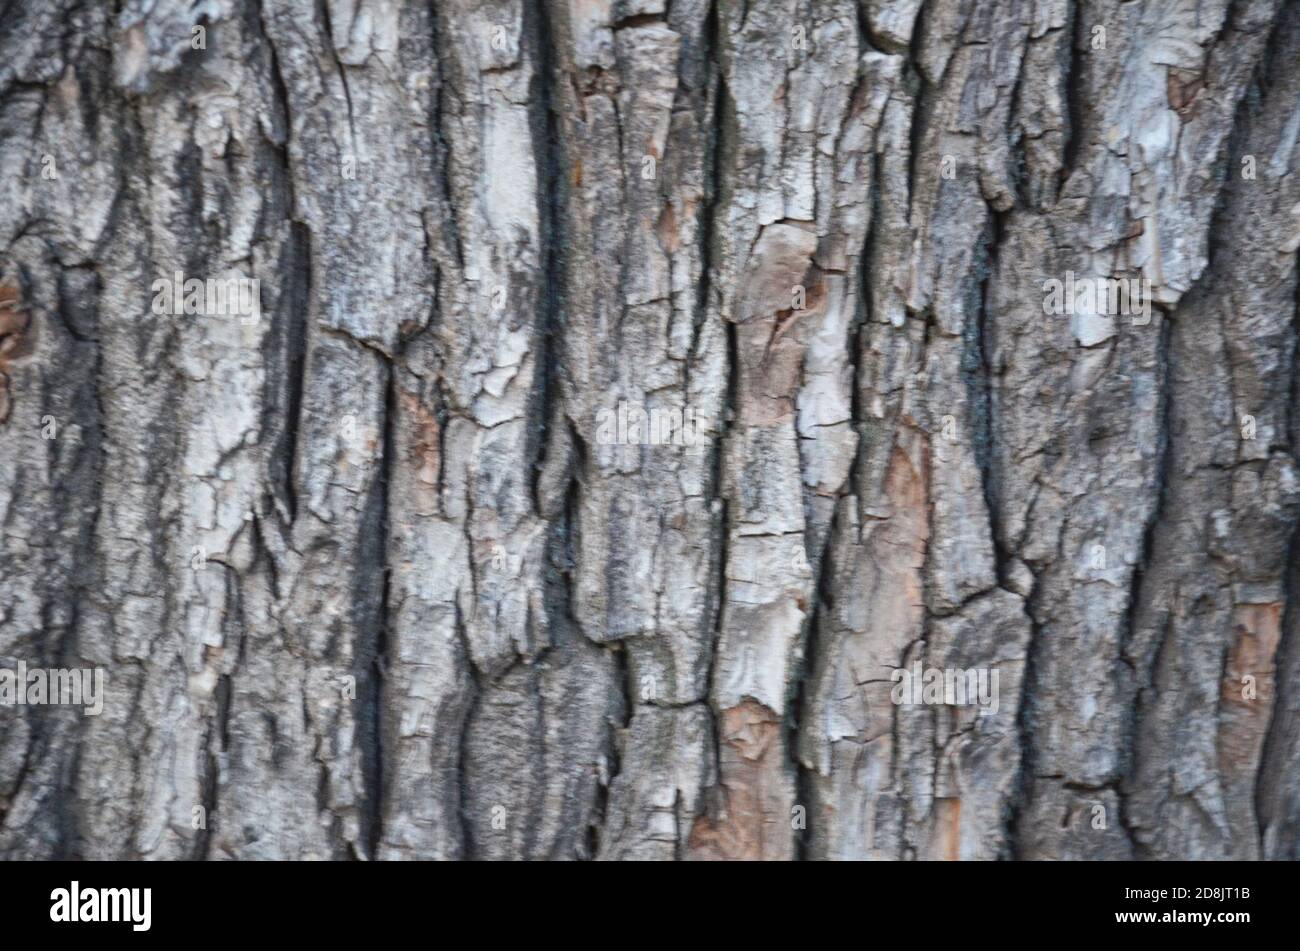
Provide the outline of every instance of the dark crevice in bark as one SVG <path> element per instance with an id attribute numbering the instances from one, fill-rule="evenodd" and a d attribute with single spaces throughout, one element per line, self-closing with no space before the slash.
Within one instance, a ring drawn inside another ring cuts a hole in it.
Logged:
<path id="1" fill-rule="evenodd" d="M 278 160 L 277 173 L 283 176 L 283 184 L 288 200 L 286 218 L 293 221 L 296 210 L 296 198 L 289 154 L 293 128 L 291 101 L 285 76 L 283 72 L 278 53 L 267 26 L 264 0 L 256 0 L 255 13 L 250 12 L 248 20 L 250 32 L 256 32 L 261 42 L 265 44 L 267 60 L 267 79 L 271 94 L 271 105 L 278 107 L 283 125 L 284 143 L 269 142 Z M 271 189 L 271 196 L 279 196 L 279 187 Z"/>
<path id="2" fill-rule="evenodd" d="M 249 15 L 250 30 L 257 30 L 267 52 L 269 81 L 273 104 L 279 108 L 284 125 L 284 144 L 269 142 L 277 161 L 272 167 L 272 195 L 279 196 L 283 187 L 286 201 L 285 218 L 288 230 L 280 257 L 281 288 L 272 326 L 282 328 L 267 335 L 266 431 L 279 431 L 276 448 L 269 465 L 273 492 L 283 507 L 282 516 L 290 525 L 297 517 L 296 469 L 307 361 L 313 262 L 310 229 L 295 217 L 298 210 L 290 151 L 293 126 L 288 87 L 274 42 L 267 27 L 264 0 L 257 0 L 256 16 Z"/>
<path id="3" fill-rule="evenodd" d="M 718 435 L 714 458 L 714 505 L 718 516 L 714 559 L 716 566 L 711 576 L 717 579 L 713 602 L 714 611 L 712 637 L 705 680 L 705 694 L 710 712 L 715 781 L 720 782 L 722 774 L 721 760 L 722 748 L 720 725 L 722 712 L 717 703 L 715 691 L 715 679 L 718 663 L 717 650 L 722 636 L 724 615 L 726 610 L 727 576 L 730 554 L 731 503 L 724 492 L 727 432 L 736 403 L 738 383 L 738 337 L 735 324 L 728 321 L 725 326 L 728 345 L 727 395 L 724 403 L 722 431 Z"/>
<path id="4" fill-rule="evenodd" d="M 317 9 L 323 29 L 322 46 L 327 49 L 337 72 L 344 96 L 348 117 L 351 154 L 356 157 L 354 107 L 346 72 L 346 68 L 339 57 L 334 41 L 334 32 L 329 10 L 329 0 L 317 0 Z"/>
<path id="5" fill-rule="evenodd" d="M 980 268 L 983 272 L 978 288 L 974 291 L 975 319 L 967 322 L 966 351 L 963 357 L 965 383 L 971 410 L 971 443 L 988 517 L 988 528 L 998 584 L 1008 588 L 1009 556 L 1001 537 L 999 488 L 993 466 L 993 449 L 996 436 L 994 421 L 994 371 L 988 338 L 990 285 L 996 271 L 1007 231 L 1006 222 L 1009 212 L 997 213 L 990 210 L 989 224 L 982 247 L 983 261 Z"/>
<path id="6" fill-rule="evenodd" d="M 892 54 L 906 55 L 909 47 L 896 41 L 892 41 L 887 37 L 882 36 L 873 30 L 867 12 L 867 4 L 863 2 L 856 3 L 858 33 L 861 46 L 867 50 Z M 918 11 L 917 22 L 920 18 L 920 11 Z"/>
<path id="7" fill-rule="evenodd" d="M 704 56 L 714 72 L 712 135 L 706 139 L 704 160 L 705 176 L 701 231 L 703 238 L 698 306 L 700 322 L 722 314 L 714 308 L 716 292 L 713 268 L 722 241 L 718 211 L 731 198 L 725 171 L 727 163 L 734 155 L 735 110 L 720 57 L 723 28 L 719 3 L 714 2 L 704 24 L 706 32 Z M 712 479 L 712 514 L 716 516 L 711 577 L 716 579 L 712 602 L 712 629 L 705 676 L 705 689 L 712 740 L 713 770 L 716 782 L 721 778 L 721 748 L 720 713 L 715 698 L 715 680 L 726 600 L 726 574 L 729 561 L 730 504 L 724 492 L 727 444 L 737 402 L 738 380 L 738 337 L 734 322 L 724 321 L 727 345 L 726 385 L 714 447 Z M 681 829 L 678 825 L 675 848 L 681 849 Z"/>
<path id="8" fill-rule="evenodd" d="M 824 547 L 818 562 L 820 570 L 815 587 L 813 606 L 805 625 L 802 641 L 802 656 L 796 675 L 790 703 L 791 716 L 787 731 L 787 744 L 795 775 L 795 805 L 804 807 L 804 829 L 793 829 L 793 856 L 796 861 L 807 861 L 813 859 L 809 826 L 815 817 L 813 807 L 816 794 L 814 779 L 815 765 L 811 767 L 805 764 L 800 754 L 800 741 L 810 700 L 810 681 L 816 666 L 818 637 L 824 618 L 833 609 L 835 602 L 834 593 L 835 565 L 833 559 L 834 541 L 843 529 L 840 523 L 842 516 L 838 499 L 825 535 Z"/>
<path id="9" fill-rule="evenodd" d="M 458 601 L 455 607 L 455 622 L 457 635 L 464 657 L 464 663 L 471 682 L 470 696 L 465 703 L 458 740 L 457 773 L 455 786 L 458 796 L 457 812 L 461 829 L 461 850 L 460 859 L 467 860 L 474 858 L 474 842 L 469 819 L 471 798 L 467 778 L 467 766 L 470 731 L 485 692 L 473 660 L 468 635 Z"/>
<path id="10" fill-rule="evenodd" d="M 386 364 L 384 413 L 380 423 L 380 456 L 377 462 L 379 472 L 370 489 L 357 534 L 357 564 L 353 578 L 351 619 L 355 629 L 352 658 L 352 675 L 356 678 L 355 721 L 361 765 L 362 798 L 359 819 L 359 841 L 352 844 L 355 858 L 374 858 L 382 841 L 383 801 L 385 764 L 384 753 L 383 685 L 390 626 L 395 612 L 391 600 L 391 569 L 388 556 L 390 534 L 390 497 L 395 461 L 395 430 L 397 395 L 397 370 L 395 364 Z"/>
<path id="11" fill-rule="evenodd" d="M 906 61 L 906 74 L 909 80 L 907 84 L 912 95 L 909 135 L 908 168 L 908 201 L 909 217 L 912 210 L 917 187 L 918 163 L 929 115 L 927 94 L 930 90 L 930 78 L 926 76 L 921 64 L 925 46 L 925 23 L 928 4 L 923 1 L 916 14 Z"/>
<path id="12" fill-rule="evenodd" d="M 1027 36 L 1017 67 L 1015 80 L 1009 96 L 1009 103 L 1006 126 L 1003 131 L 1007 138 L 1009 151 L 1008 170 L 1009 185 L 1015 204 L 1027 209 L 1035 207 L 1030 190 L 1031 181 L 1025 131 L 1020 119 L 1023 105 L 1022 96 L 1026 74 L 1026 68 L 1036 41 Z M 1005 233 L 1005 215 L 1011 208 L 998 212 L 990 206 L 990 210 L 995 214 L 999 234 Z"/>
<path id="13" fill-rule="evenodd" d="M 795 806 L 804 809 L 802 829 L 793 828 L 793 857 L 795 861 L 807 861 L 811 859 L 811 845 L 808 829 L 809 817 L 813 812 L 813 803 L 816 793 L 812 772 L 803 762 L 799 754 L 799 737 L 802 726 L 804 709 L 807 704 L 807 674 L 805 673 L 797 683 L 792 705 L 793 717 L 788 733 L 788 742 L 795 773 Z M 814 610 L 809 623 L 811 630 L 807 640 L 803 662 L 805 671 L 811 671 L 813 662 L 812 640 L 815 633 L 818 616 L 822 609 L 820 605 Z"/>
<path id="14" fill-rule="evenodd" d="M 726 130 L 734 128 L 736 118 L 725 75 L 717 61 L 720 38 L 719 12 L 715 3 L 706 21 L 703 57 L 713 70 L 712 85 L 711 135 L 704 137 L 703 171 L 704 175 L 703 194 L 697 232 L 700 243 L 700 267 L 691 353 L 697 353 L 700 332 L 710 314 L 713 292 L 713 267 L 720 237 L 715 230 L 715 221 L 725 179 L 723 173 L 724 153 L 723 149 Z"/>
<path id="15" fill-rule="evenodd" d="M 230 748 L 229 722 L 232 696 L 232 677 L 228 674 L 220 674 L 213 695 L 214 715 L 208 719 L 203 739 L 204 773 L 202 777 L 201 800 L 203 823 L 195 837 L 191 858 L 196 861 L 211 858 L 214 825 L 219 815 L 222 766 L 222 758 Z M 247 629 L 247 619 L 239 576 L 234 570 L 222 568 L 226 585 L 227 603 L 231 605 L 229 622 L 223 635 L 223 641 L 233 627 L 240 632 L 238 658 L 242 660 L 244 648 L 243 632 Z M 250 528 L 256 535 L 258 526 L 254 525 Z"/>
<path id="16" fill-rule="evenodd" d="M 866 375 L 870 368 L 867 349 L 872 327 L 876 324 L 877 316 L 874 312 L 870 282 L 871 262 L 877 258 L 879 241 L 882 235 L 880 220 L 884 212 L 881 196 L 882 156 L 872 154 L 871 160 L 871 178 L 868 195 L 870 207 L 858 274 L 858 292 L 861 312 L 854 321 L 850 343 L 852 364 L 850 391 L 851 422 L 857 437 L 855 452 L 849 468 L 847 491 L 855 498 L 861 523 L 863 501 L 866 497 L 863 490 L 862 473 L 868 444 L 871 439 L 863 397 L 869 382 Z"/>
<path id="17" fill-rule="evenodd" d="M 224 674 L 219 676 L 214 693 L 215 715 L 208 723 L 204 738 L 204 774 L 202 778 L 201 801 L 203 823 L 196 835 L 191 856 L 195 860 L 203 860 L 211 857 L 214 824 L 218 816 L 221 768 L 221 754 L 229 748 L 229 732 L 228 727 L 231 702 L 231 677 Z M 216 751 L 216 744 L 220 744 L 221 753 Z"/>
<path id="18" fill-rule="evenodd" d="M 615 642 L 606 648 L 613 659 L 615 668 L 615 681 L 622 690 L 622 722 L 617 726 L 610 724 L 606 742 L 606 765 L 603 776 L 599 776 L 590 820 L 587 827 L 585 843 L 586 853 L 585 858 L 595 860 L 599 854 L 601 844 L 604 840 L 609 813 L 610 790 L 620 774 L 623 765 L 622 754 L 617 738 L 620 732 L 625 735 L 631 724 L 636 704 L 636 694 L 632 680 L 632 671 L 626 642 Z"/>
<path id="19" fill-rule="evenodd" d="M 429 126 L 433 147 L 434 172 L 439 184 L 439 194 L 442 200 L 440 219 L 443 242 L 448 251 L 454 254 L 456 267 L 463 272 L 465 265 L 463 247 L 448 167 L 451 161 L 451 144 L 443 129 L 443 123 L 446 112 L 445 94 L 449 84 L 443 66 L 444 54 L 443 37 L 446 31 L 439 16 L 439 0 L 430 0 L 428 14 L 436 86 L 433 101 L 433 113 L 430 118 Z"/>
<path id="20" fill-rule="evenodd" d="M 1069 60 L 1065 78 L 1066 127 L 1062 161 L 1057 189 L 1058 197 L 1076 166 L 1082 151 L 1084 101 L 1083 80 L 1083 59 L 1085 52 L 1080 45 L 1084 38 L 1084 0 L 1075 0 L 1073 7 L 1073 18 L 1068 52 Z"/>
<path id="21" fill-rule="evenodd" d="M 579 637 L 585 637 L 581 624 L 574 612 L 573 570 L 577 557 L 573 542 L 578 536 L 580 496 L 583 486 L 581 475 L 588 467 L 588 448 L 571 420 L 562 416 L 557 425 L 567 426 L 569 443 L 569 472 L 562 517 L 552 530 L 556 537 L 548 552 L 553 575 L 557 580 L 548 586 L 547 599 L 552 608 L 553 623 L 563 623 Z M 630 678 L 631 674 L 626 643 L 617 641 L 600 645 L 614 660 L 617 682 L 623 693 L 622 726 L 610 722 L 600 725 L 606 734 L 605 745 L 608 756 L 607 775 L 600 777 L 585 836 L 586 859 L 596 859 L 605 837 L 610 791 L 622 768 L 621 736 L 631 722 L 636 707 Z"/>
<path id="22" fill-rule="evenodd" d="M 1016 720 L 1016 725 L 1020 754 L 1020 765 L 1014 793 L 1010 798 L 1004 839 L 1008 859 L 1019 860 L 1033 857 L 1024 855 L 1022 822 L 1032 800 L 1037 759 L 1034 737 L 1036 726 L 1034 709 L 1036 693 L 1032 688 L 1037 679 L 1039 655 L 1045 646 L 1041 628 L 1038 622 L 1038 606 L 1043 584 L 1035 572 L 1033 585 L 1025 603 L 1025 613 L 1030 625 L 1030 636 L 1026 646 L 1025 662 Z"/>
<path id="23" fill-rule="evenodd" d="M 554 402 L 560 398 L 560 372 L 561 350 L 556 341 L 562 329 L 560 320 L 564 265 L 561 247 L 568 204 L 567 179 L 562 173 L 562 146 L 555 100 L 556 66 L 553 32 L 544 0 L 529 0 L 525 4 L 523 30 L 530 41 L 534 59 L 534 71 L 530 86 L 530 121 L 534 151 L 540 249 L 541 285 L 537 290 L 536 315 L 537 362 L 532 403 L 536 424 L 530 428 L 531 492 L 537 512 L 543 513 L 539 484 L 550 444 L 558 438 L 550 431 L 554 418 Z"/>
<path id="24" fill-rule="evenodd" d="M 58 839 L 54 853 L 49 858 L 56 860 L 75 860 L 81 858 L 86 852 L 84 840 L 81 834 L 80 814 L 69 797 L 58 796 L 60 801 L 56 807 L 58 811 Z M 81 742 L 77 742 L 68 761 L 65 773 L 61 779 L 66 789 L 72 787 L 80 773 L 84 746 Z"/>
<path id="25" fill-rule="evenodd" d="M 296 520 L 298 506 L 296 473 L 307 359 L 307 347 L 312 268 L 310 238 L 306 226 L 292 221 L 280 255 L 282 283 L 271 330 L 265 337 L 265 358 L 267 367 L 264 401 L 265 431 L 279 431 L 268 466 L 273 492 L 277 492 L 289 524 Z"/>
<path id="26" fill-rule="evenodd" d="M 639 13 L 625 16 L 611 24 L 612 31 L 665 24 L 665 16 L 649 13 Z"/>

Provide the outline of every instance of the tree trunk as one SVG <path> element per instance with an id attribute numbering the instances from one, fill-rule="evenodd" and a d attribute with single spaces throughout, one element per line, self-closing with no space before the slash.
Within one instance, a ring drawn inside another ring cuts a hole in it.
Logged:
<path id="1" fill-rule="evenodd" d="M 116 4 L 4 3 L 0 39 L 0 667 L 103 670 L 103 713 L 56 704 L 0 706 L 0 856 L 7 858 L 1300 858 L 1300 645 L 1292 564 L 1300 493 L 1296 335 L 1300 189 L 1300 3 L 1272 0 L 448 0 L 128 0 Z M 256 281 L 261 313 L 159 313 L 193 279 Z M 986 675 L 994 693 L 978 703 L 908 691 L 902 672 Z M 1140 289 L 1121 315 L 1072 292 L 1118 278 Z"/>

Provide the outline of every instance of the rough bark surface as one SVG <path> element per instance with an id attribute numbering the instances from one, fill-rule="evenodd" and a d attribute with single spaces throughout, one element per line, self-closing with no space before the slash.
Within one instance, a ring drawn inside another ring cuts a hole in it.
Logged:
<path id="1" fill-rule="evenodd" d="M 62 706 L 0 706 L 0 858 L 515 858 L 686 859 L 1300 858 L 1300 512 L 1297 249 L 1300 244 L 1300 3 L 1287 0 L 172 0 L 12 0 L 0 10 L 0 664 L 104 670 L 103 714 Z M 261 318 L 154 314 L 152 282 L 178 273 L 260 281 Z M 1147 318 L 1045 314 L 1044 282 L 1067 275 L 1149 281 Z M 998 671 L 998 709 L 892 702 L 893 670 L 922 666 Z M 687 446 L 604 439 L 599 423 L 622 405 L 695 414 L 700 437 Z"/>

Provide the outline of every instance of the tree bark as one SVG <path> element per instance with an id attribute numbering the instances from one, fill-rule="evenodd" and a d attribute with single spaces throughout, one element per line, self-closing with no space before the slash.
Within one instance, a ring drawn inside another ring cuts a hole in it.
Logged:
<path id="1" fill-rule="evenodd" d="M 1300 4 L 1286 0 L 318 0 L 129 0 L 116 4 L 4 3 L 0 34 L 0 667 L 100 668 L 106 676 L 102 714 L 60 705 L 0 706 L 0 858 L 1300 859 L 1300 641 L 1297 637 L 1297 251 L 1300 229 Z M 255 279 L 261 317 L 156 313 L 155 280 Z M 957 703 L 896 703 L 896 670 L 996 671 L 997 711 Z M 1142 314 L 1047 313 L 1046 287 L 1065 279 L 1143 281 Z M 666 441 L 635 426 L 640 410 L 675 423 Z"/>

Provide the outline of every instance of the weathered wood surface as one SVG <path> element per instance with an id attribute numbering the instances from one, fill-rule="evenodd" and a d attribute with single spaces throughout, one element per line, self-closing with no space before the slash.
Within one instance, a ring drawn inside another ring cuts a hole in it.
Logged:
<path id="1" fill-rule="evenodd" d="M 1300 646 L 1291 555 L 1297 542 L 1297 254 L 1300 220 L 1300 4 L 1278 0 L 433 0 L 129 0 L 116 4 L 19 0 L 0 15 L 0 666 L 101 667 L 108 677 L 103 715 L 58 706 L 0 707 L 0 856 L 8 858 L 1300 858 Z M 176 273 L 258 279 L 262 319 L 153 314 L 151 282 Z M 892 670 L 914 664 L 999 671 L 998 711 L 891 703 Z M 1066 276 L 1149 280 L 1147 319 L 1045 314 L 1044 282 Z M 609 442 L 599 424 L 621 405 L 693 413 L 700 430 L 689 446 Z"/>

